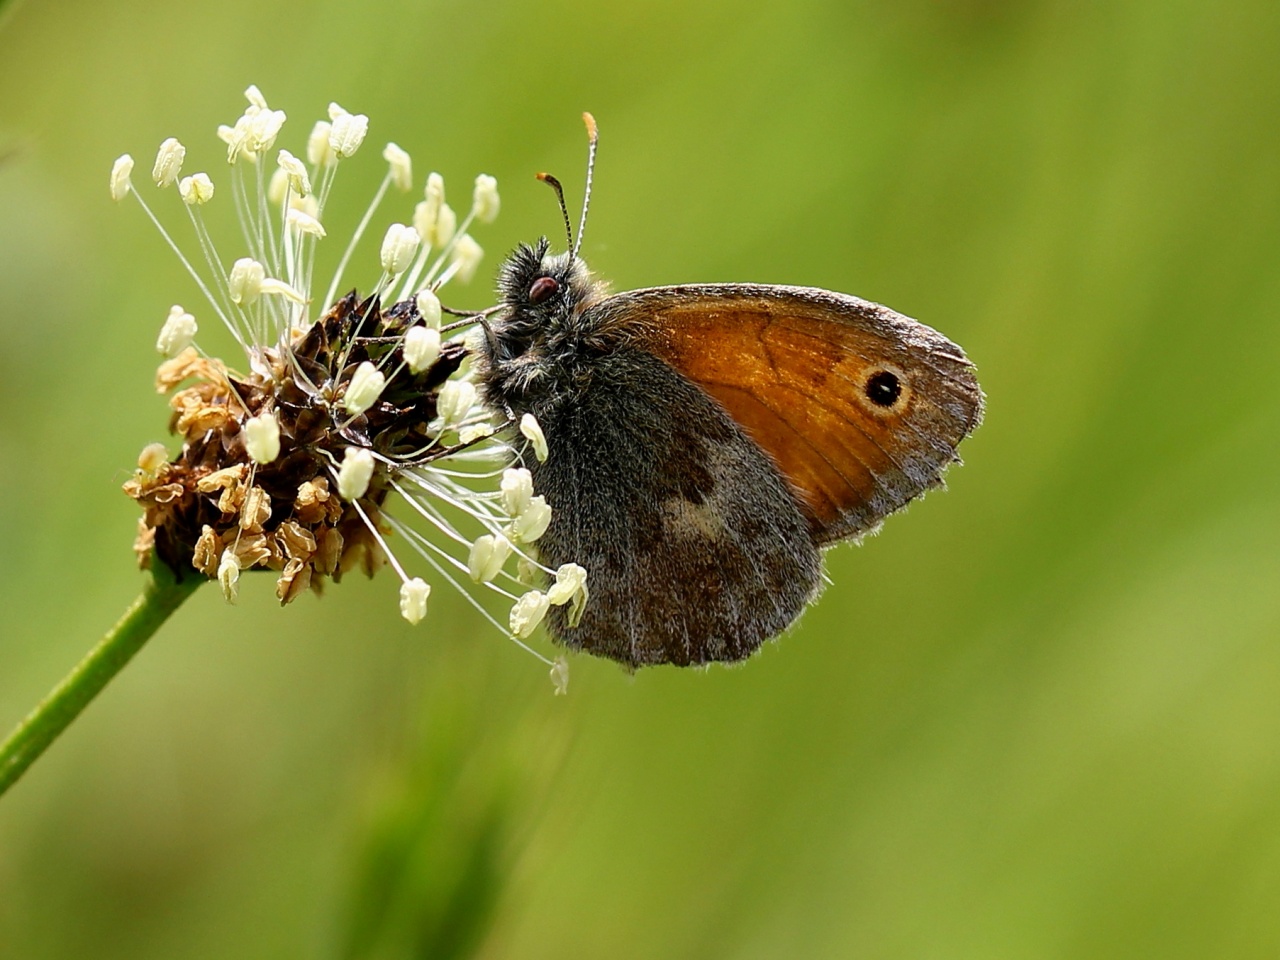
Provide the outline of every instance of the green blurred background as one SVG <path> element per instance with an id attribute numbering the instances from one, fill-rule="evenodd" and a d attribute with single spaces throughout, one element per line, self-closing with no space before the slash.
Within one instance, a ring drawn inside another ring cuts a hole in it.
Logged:
<path id="1" fill-rule="evenodd" d="M 515 242 L 561 230 L 551 196 L 531 175 L 547 168 L 580 195 L 584 108 L 600 120 L 602 147 L 585 257 L 620 289 L 684 281 L 747 280 L 822 285 L 888 303 L 957 339 L 978 363 L 990 408 L 949 488 L 888 522 L 882 536 L 828 555 L 832 585 L 795 631 L 737 670 L 624 672 L 577 657 L 568 698 L 554 698 L 544 670 L 443 589 L 416 630 L 397 618 L 392 579 L 357 580 L 279 611 L 268 581 L 247 580 L 238 607 L 202 590 L 0 805 L 0 956 L 19 958 L 434 957 L 927 958 L 1274 957 L 1280 954 L 1280 364 L 1280 7 L 1271 2 L 902 0 L 892 2 L 372 3 L 223 0 L 220 4 L 32 2 L 8 6 L 0 31 L 0 727 L 16 722 L 116 617 L 141 584 L 130 550 L 137 510 L 119 491 L 142 444 L 163 438 L 168 408 L 152 389 L 155 335 L 171 302 L 197 303 L 192 287 L 135 206 L 107 199 L 107 172 L 118 153 L 135 153 L 142 185 L 157 143 L 171 134 L 189 144 L 188 169 L 222 170 L 212 128 L 239 115 L 250 81 L 292 117 L 279 144 L 297 151 L 330 98 L 372 117 L 371 141 L 340 177 L 342 209 L 353 217 L 383 172 L 375 147 L 392 138 L 448 179 L 458 206 L 477 171 L 499 177 L 504 213 L 477 236 L 489 252 L 483 277 Z M 487 280 L 453 298 L 486 305 Z"/>

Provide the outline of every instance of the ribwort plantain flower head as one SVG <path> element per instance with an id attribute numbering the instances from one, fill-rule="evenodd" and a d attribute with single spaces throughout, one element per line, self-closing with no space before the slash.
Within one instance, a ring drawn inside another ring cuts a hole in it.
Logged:
<path id="1" fill-rule="evenodd" d="M 357 246 L 388 192 L 413 189 L 411 157 L 393 142 L 383 149 L 386 174 L 322 293 L 316 283 L 316 248 L 332 233 L 325 212 L 339 169 L 353 161 L 369 131 L 369 119 L 333 103 L 296 153 L 274 147 L 288 119 L 251 85 L 242 117 L 217 131 L 226 147 L 226 176 L 182 172 L 187 149 L 173 137 L 162 143 L 151 172 L 157 190 L 169 189 L 194 239 L 191 258 L 132 182 L 133 162 L 126 154 L 113 165 L 109 192 L 119 202 L 133 196 L 186 268 L 206 302 L 195 311 L 172 305 L 158 335 L 157 390 L 170 395 L 170 428 L 182 445 L 173 458 L 157 443 L 145 447 L 125 490 L 144 510 L 134 551 L 144 567 L 156 557 L 179 574 L 215 579 L 229 602 L 237 599 L 242 572 L 270 570 L 282 605 L 358 569 L 368 575 L 390 565 L 401 584 L 395 601 L 410 624 L 425 619 L 432 582 L 455 585 L 486 618 L 521 646 L 552 604 L 585 604 L 588 592 L 582 567 L 541 568 L 535 543 L 548 526 L 551 512 L 518 463 L 523 456 L 547 456 L 537 422 L 509 423 L 502 412 L 487 407 L 471 380 L 467 330 L 483 318 L 483 311 L 444 325 L 439 292 L 449 281 L 469 281 L 484 252 L 468 232 L 474 222 L 490 223 L 500 210 L 496 180 L 477 176 L 470 213 L 460 221 L 445 201 L 444 179 L 432 172 L 416 207 L 385 227 L 374 283 L 366 292 L 337 295 Z M 200 348 L 198 314 L 217 319 L 240 346 L 243 361 L 230 365 Z M 241 228 L 238 246 L 226 257 L 204 217 L 221 202 L 233 206 Z M 471 592 L 495 591 L 511 605 L 505 626 Z M 567 667 L 536 654 L 551 666 L 558 692 L 563 690 Z"/>

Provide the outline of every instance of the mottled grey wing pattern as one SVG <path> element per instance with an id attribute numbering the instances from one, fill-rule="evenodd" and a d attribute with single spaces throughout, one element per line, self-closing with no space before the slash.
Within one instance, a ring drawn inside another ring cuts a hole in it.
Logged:
<path id="1" fill-rule="evenodd" d="M 542 419 L 550 453 L 545 463 L 530 462 L 535 488 L 546 496 L 554 514 L 550 527 L 537 544 L 542 561 L 553 568 L 574 561 L 587 568 L 590 598 L 576 627 L 567 625 L 567 608 L 551 608 L 550 629 L 562 643 L 633 666 L 668 662 L 683 665 L 742 659 L 797 618 L 818 587 L 821 564 L 804 516 L 775 466 L 709 396 L 651 353 L 624 347 L 594 359 L 571 397 Z"/>

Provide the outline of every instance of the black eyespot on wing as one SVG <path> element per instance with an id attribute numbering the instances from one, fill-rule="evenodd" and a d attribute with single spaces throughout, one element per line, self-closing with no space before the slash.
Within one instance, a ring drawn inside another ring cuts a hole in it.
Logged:
<path id="1" fill-rule="evenodd" d="M 886 370 L 881 370 L 868 378 L 864 388 L 866 396 L 870 401 L 878 406 L 887 408 L 893 406 L 901 395 L 902 391 L 902 385 L 896 374 Z"/>
<path id="2" fill-rule="evenodd" d="M 535 304 L 544 303 L 559 291 L 560 285 L 555 278 L 547 276 L 543 276 L 536 279 L 530 286 L 528 293 L 529 301 Z"/>

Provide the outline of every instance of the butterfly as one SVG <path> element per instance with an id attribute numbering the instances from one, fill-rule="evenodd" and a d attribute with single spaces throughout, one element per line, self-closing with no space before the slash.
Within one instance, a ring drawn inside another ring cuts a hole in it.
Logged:
<path id="1" fill-rule="evenodd" d="M 569 239 L 569 252 L 554 255 L 546 238 L 518 247 L 500 268 L 498 306 L 487 320 L 477 379 L 487 400 L 516 420 L 532 413 L 546 435 L 546 462 L 528 458 L 533 482 L 553 510 L 550 526 L 537 543 L 540 560 L 553 569 L 569 561 L 586 567 L 590 599 L 573 622 L 568 607 L 552 607 L 547 624 L 558 643 L 634 667 L 657 664 L 693 665 L 742 660 L 791 625 L 820 591 L 824 547 L 875 531 L 884 518 L 941 482 L 944 470 L 959 459 L 956 446 L 981 422 L 984 401 L 972 364 L 958 346 L 928 326 L 872 302 L 822 289 L 753 283 L 667 286 L 610 294 L 579 257 L 598 139 L 594 120 L 586 113 L 590 144 L 584 204 L 576 242 L 558 181 L 539 173 L 557 191 Z"/>

